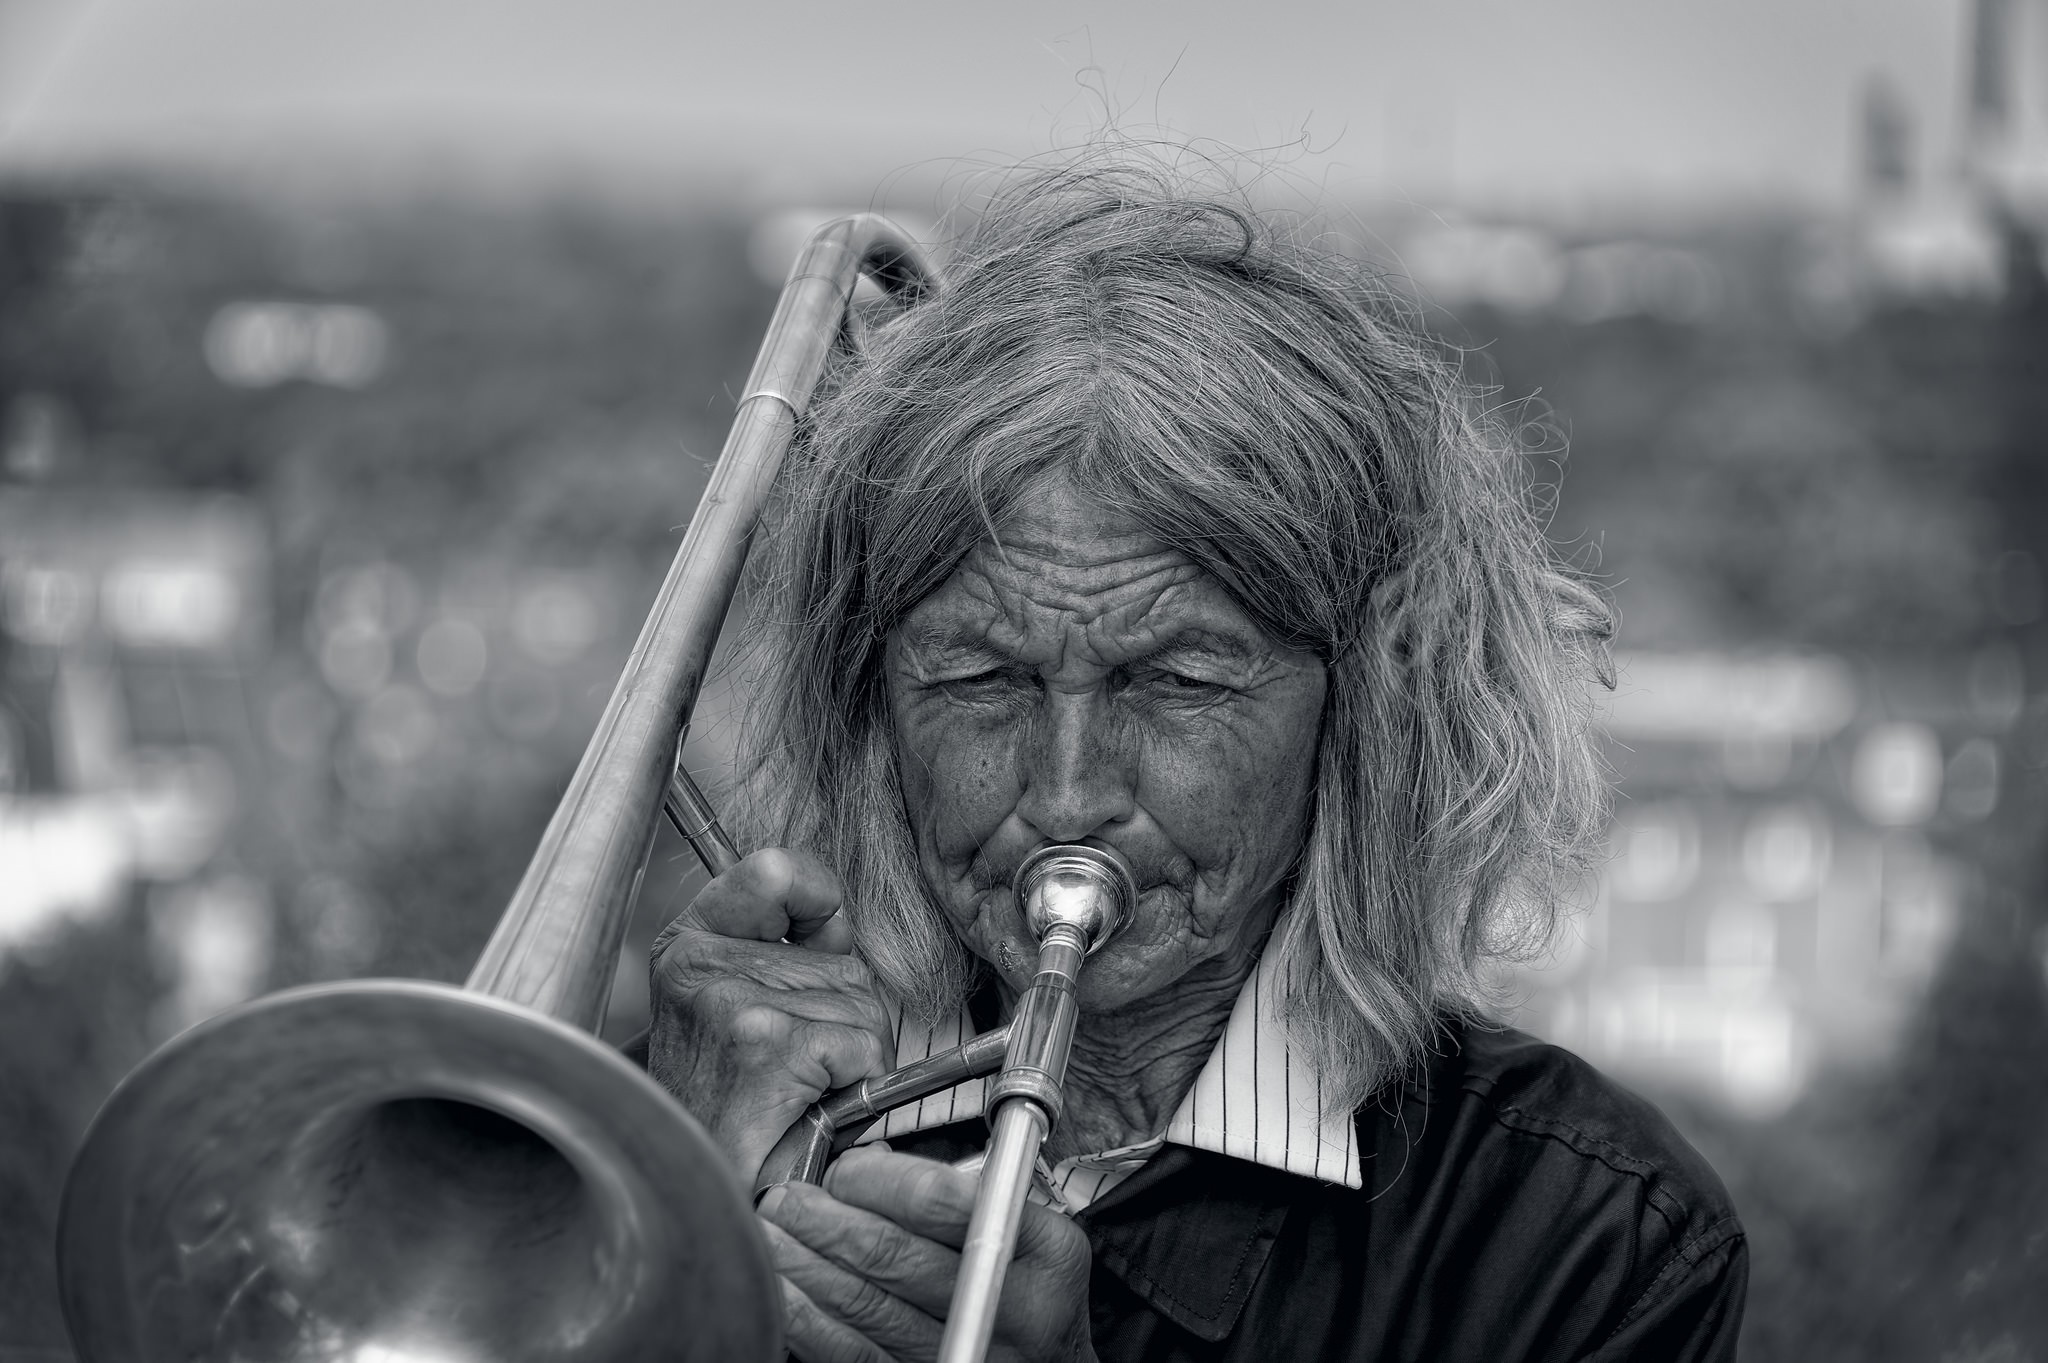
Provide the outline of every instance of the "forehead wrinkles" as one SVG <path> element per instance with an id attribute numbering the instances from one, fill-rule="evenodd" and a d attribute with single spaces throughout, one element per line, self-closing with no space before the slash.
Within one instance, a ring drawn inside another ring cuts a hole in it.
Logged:
<path id="1" fill-rule="evenodd" d="M 997 546 L 985 542 L 969 560 L 970 573 L 984 580 L 990 604 L 1012 626 L 1027 630 L 1035 617 L 1054 614 L 1093 633 L 1099 627 L 1113 630 L 1134 625 L 1182 587 L 1201 578 L 1201 570 L 1181 555 L 1137 534 L 1085 546 L 1066 545 L 1053 555 L 1030 543 Z"/>

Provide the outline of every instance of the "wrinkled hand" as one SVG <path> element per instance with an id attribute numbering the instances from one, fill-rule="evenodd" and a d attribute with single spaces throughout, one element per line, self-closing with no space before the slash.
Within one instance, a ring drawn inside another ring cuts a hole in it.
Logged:
<path id="1" fill-rule="evenodd" d="M 648 1071 L 705 1126 L 748 1188 L 778 1138 L 822 1092 L 886 1072 L 893 1059 L 894 1037 L 865 965 L 851 955 L 851 930 L 838 911 L 842 892 L 837 876 L 814 856 L 765 848 L 710 882 L 658 940 L 651 972 L 652 1023 Z"/>
<path id="2" fill-rule="evenodd" d="M 790 1351 L 805 1363 L 915 1363 L 936 1357 L 975 1198 L 976 1178 L 941 1163 L 879 1149 L 857 1147 L 831 1166 L 823 1188 L 800 1184 L 781 1185 L 764 1196 L 759 1211 L 782 1283 Z M 1014 1363 L 1095 1363 L 1088 1327 L 1089 1246 L 1081 1228 L 1051 1210 L 1027 1204 L 1000 1303 L 988 1358 Z"/>

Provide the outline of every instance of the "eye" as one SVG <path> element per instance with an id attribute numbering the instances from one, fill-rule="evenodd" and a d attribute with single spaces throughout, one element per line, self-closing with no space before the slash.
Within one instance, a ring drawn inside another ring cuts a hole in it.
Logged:
<path id="1" fill-rule="evenodd" d="M 998 668 L 964 677 L 941 680 L 934 684 L 937 690 L 952 698 L 965 701 L 999 699 L 1013 695 L 1021 688 L 1035 683 L 1035 679 L 1011 668 Z"/>
<path id="2" fill-rule="evenodd" d="M 1145 680 L 1157 692 L 1162 693 L 1177 701 L 1211 701 L 1218 700 L 1232 693 L 1233 688 L 1219 683 L 1185 673 L 1166 669 L 1153 670 Z"/>

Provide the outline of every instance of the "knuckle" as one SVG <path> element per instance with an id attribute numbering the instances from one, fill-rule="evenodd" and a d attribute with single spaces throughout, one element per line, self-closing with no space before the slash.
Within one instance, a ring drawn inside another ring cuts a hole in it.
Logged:
<path id="1" fill-rule="evenodd" d="M 651 961 L 653 979 L 668 989 L 685 989 L 702 976 L 716 971 L 724 957 L 721 947 L 724 939 L 698 926 L 672 926 L 665 940 L 657 942 Z"/>
<path id="2" fill-rule="evenodd" d="M 1085 1284 L 1090 1276 L 1092 1265 L 1092 1252 L 1085 1233 L 1079 1227 L 1064 1222 L 1054 1243 L 1054 1267 L 1059 1274 L 1073 1283 Z"/>
<path id="3" fill-rule="evenodd" d="M 1065 1218 L 1040 1208 L 1031 1208 L 1041 1213 L 1028 1255 L 1045 1277 L 1060 1283 L 1087 1280 L 1092 1263 L 1092 1254 L 1085 1232 Z"/>
<path id="4" fill-rule="evenodd" d="M 864 1276 L 862 1280 L 872 1287 L 871 1278 L 890 1277 L 902 1270 L 906 1256 L 901 1232 L 889 1225 L 866 1225 L 841 1243 L 847 1267 Z"/>
<path id="5" fill-rule="evenodd" d="M 938 1162 L 922 1161 L 909 1178 L 906 1190 L 910 1202 L 921 1214 L 935 1219 L 961 1216 L 971 1212 L 975 1198 L 975 1179 Z"/>
<path id="6" fill-rule="evenodd" d="M 761 999 L 761 989 L 751 981 L 735 976 L 718 976 L 695 983 L 682 992 L 682 1000 L 690 1012 L 706 1020 L 729 1019 L 736 1032 L 741 1027 L 743 1017 L 757 1024 L 762 1013 L 772 1015 L 775 1011 Z"/>
<path id="7" fill-rule="evenodd" d="M 928 1167 L 918 1167 L 910 1171 L 905 1178 L 903 1188 L 905 1204 L 914 1214 L 926 1215 L 945 1210 L 948 1203 L 947 1186 L 942 1178 L 943 1166 L 932 1165 Z"/>
<path id="8" fill-rule="evenodd" d="M 742 861 L 735 871 L 758 893 L 770 899 L 779 901 L 789 893 L 796 880 L 797 868 L 794 858 L 786 849 L 771 847 L 758 850 Z"/>
<path id="9" fill-rule="evenodd" d="M 901 1312 L 894 1294 L 869 1278 L 856 1278 L 848 1288 L 841 1302 L 845 1319 L 856 1327 L 885 1324 Z"/>
<path id="10" fill-rule="evenodd" d="M 682 915 L 691 925 L 684 930 L 710 935 L 722 935 L 716 925 L 722 913 L 727 906 L 746 897 L 748 893 L 747 878 L 738 867 L 711 879 L 698 892 Z"/>
<path id="11" fill-rule="evenodd" d="M 861 958 L 850 955 L 829 957 L 838 983 L 848 991 L 872 996 L 875 992 L 875 980 L 871 968 Z"/>
<path id="12" fill-rule="evenodd" d="M 683 1006 L 689 994 L 688 980 L 670 959 L 662 958 L 655 961 L 649 973 L 650 1000 L 653 1004 L 673 1008 Z"/>
<path id="13" fill-rule="evenodd" d="M 677 940 L 687 929 L 687 918 L 681 914 L 663 926 L 654 939 L 650 948 L 650 961 L 657 966 L 662 964 Z"/>
<path id="14" fill-rule="evenodd" d="M 676 985 L 688 979 L 697 969 L 696 953 L 692 951 L 691 932 L 687 929 L 680 929 L 658 940 L 650 955 L 650 970 L 654 982 Z"/>
<path id="15" fill-rule="evenodd" d="M 771 1053 L 779 1053 L 788 1047 L 792 1031 L 791 1018 L 766 1003 L 750 1002 L 735 1009 L 731 1014 L 730 1034 L 734 1045 L 742 1055 L 757 1057 Z"/>
<path id="16" fill-rule="evenodd" d="M 865 1072 L 879 1066 L 880 1044 L 870 1033 L 839 1023 L 797 1018 L 792 1023 L 787 1049 L 834 1072 L 850 1067 Z"/>

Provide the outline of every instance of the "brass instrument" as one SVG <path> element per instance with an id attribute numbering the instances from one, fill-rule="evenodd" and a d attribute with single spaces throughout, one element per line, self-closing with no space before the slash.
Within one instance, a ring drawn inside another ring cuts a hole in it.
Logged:
<path id="1" fill-rule="evenodd" d="M 986 1103 L 993 1134 L 985 1152 L 975 1160 L 982 1175 L 940 1348 L 940 1363 L 976 1363 L 985 1356 L 1040 1147 L 1062 1110 L 1065 1072 L 1078 1013 L 1074 995 L 1081 962 L 1131 922 L 1139 894 L 1129 863 L 1112 848 L 1088 844 L 1058 844 L 1039 849 L 1026 858 L 1014 876 L 1015 891 L 1040 952 L 1034 984 L 1019 998 L 1010 1022 L 949 1051 L 828 1095 L 809 1109 L 767 1156 L 756 1187 L 757 1196 L 779 1183 L 822 1180 L 827 1160 L 888 1112 L 973 1078 L 997 1074 Z"/>
<path id="2" fill-rule="evenodd" d="M 680 742 L 772 483 L 865 274 L 905 305 L 936 287 L 919 248 L 883 218 L 861 214 L 820 227 L 793 265 L 716 469 L 599 724 L 513 898 L 462 989 L 420 981 L 358 981 L 290 989 L 225 1013 L 176 1037 L 122 1082 L 97 1115 L 67 1180 L 58 1235 L 59 1294 L 78 1357 L 86 1363 L 177 1360 L 329 1360 L 350 1363 L 484 1363 L 499 1360 L 770 1360 L 781 1351 L 781 1300 L 749 1202 L 701 1126 L 644 1073 L 595 1038 L 661 809 L 717 874 L 738 854 L 680 765 Z M 990 1107 L 995 1127 L 945 1345 L 948 1360 L 982 1356 L 1038 1145 L 1058 1113 L 1080 961 L 1131 914 L 1137 890 L 1115 852 L 1074 845 L 1041 850 L 1017 878 L 1041 939 L 1040 974 L 1006 1030 L 818 1104 L 769 1159 L 768 1181 L 822 1177 L 825 1158 L 885 1108 L 999 1069 Z"/>

